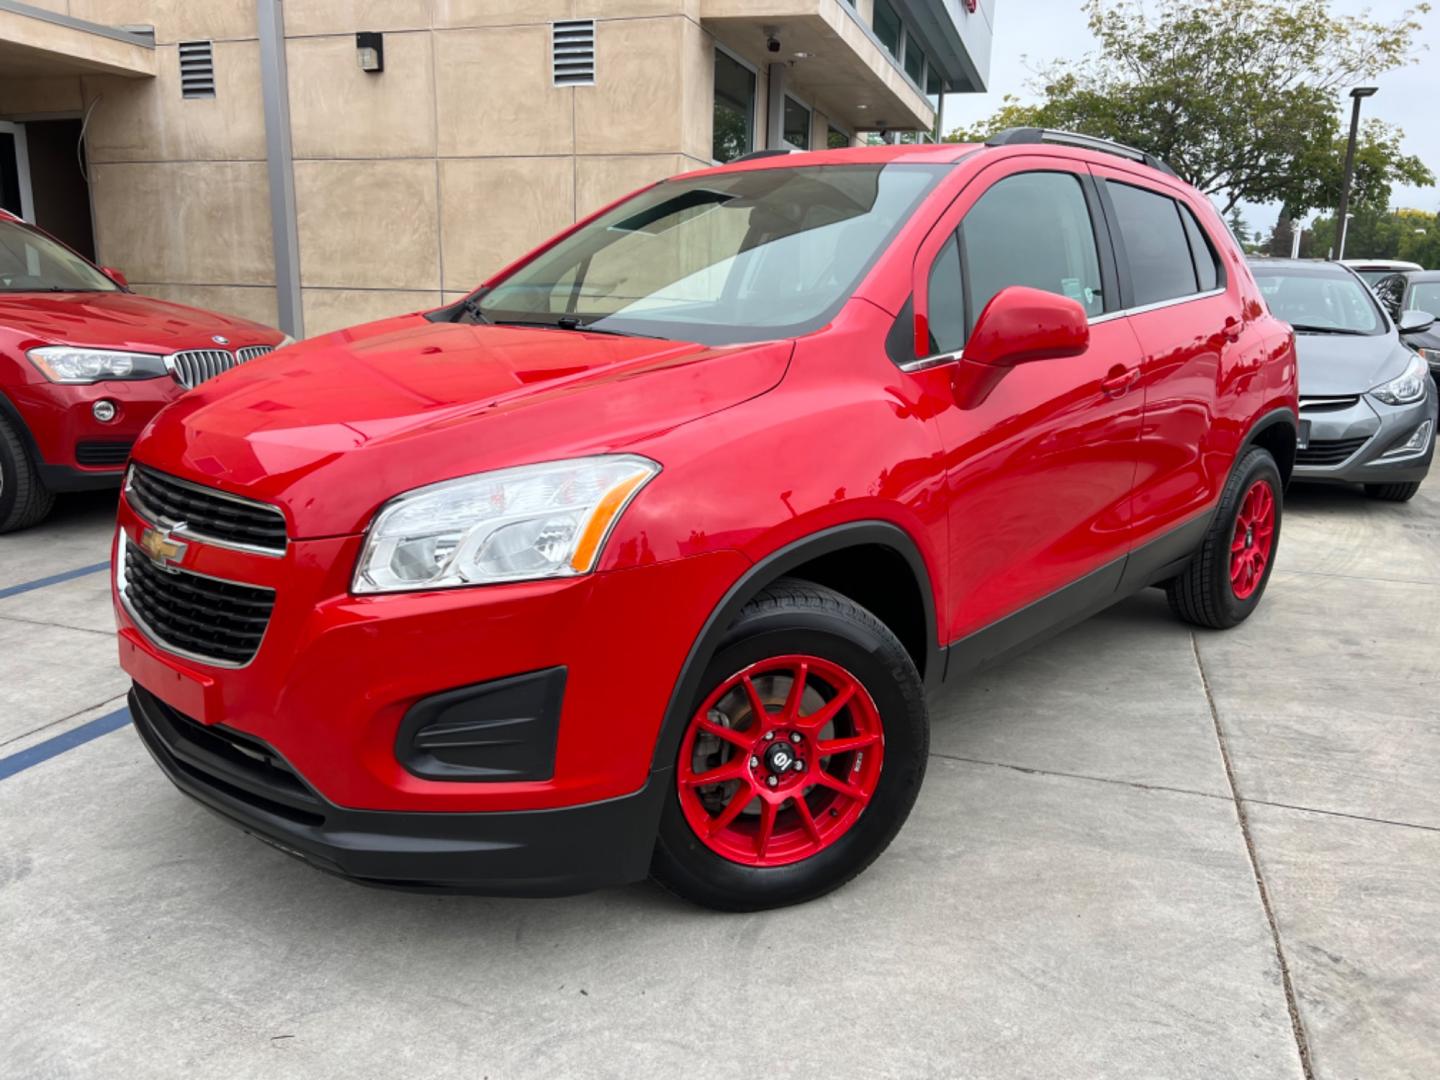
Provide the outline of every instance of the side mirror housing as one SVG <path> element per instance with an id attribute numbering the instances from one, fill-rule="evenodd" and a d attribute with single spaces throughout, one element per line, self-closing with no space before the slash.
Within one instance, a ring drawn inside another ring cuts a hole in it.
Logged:
<path id="1" fill-rule="evenodd" d="M 1009 367 L 1028 362 L 1076 356 L 1086 352 L 1090 337 L 1088 318 L 1083 308 L 1077 301 L 1049 292 L 1022 286 L 1010 286 L 997 293 L 983 309 L 963 350 L 964 360 L 996 367 Z"/>
<path id="2" fill-rule="evenodd" d="M 116 267 L 105 266 L 100 268 L 102 273 L 122 288 L 128 289 L 128 281 L 124 273 Z"/>
<path id="3" fill-rule="evenodd" d="M 1401 313 L 1396 321 L 1399 333 L 1403 335 L 1423 333 L 1431 329 L 1436 320 L 1435 316 L 1428 312 L 1412 309 Z"/>

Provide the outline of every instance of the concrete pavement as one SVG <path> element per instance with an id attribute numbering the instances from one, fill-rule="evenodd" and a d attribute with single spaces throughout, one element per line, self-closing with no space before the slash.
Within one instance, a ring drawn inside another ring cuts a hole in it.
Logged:
<path id="1" fill-rule="evenodd" d="M 1289 501 L 1278 571 L 1257 617 L 1230 634 L 1191 633 L 1152 591 L 970 683 L 936 710 L 930 775 L 913 817 L 888 854 L 852 885 L 812 905 L 760 915 L 722 916 L 688 907 L 647 885 L 554 902 L 420 896 L 368 890 L 326 877 L 238 833 L 171 789 L 127 726 L 8 775 L 3 763 L 111 713 L 121 702 L 102 573 L 3 597 L 5 589 L 107 557 L 110 511 L 104 499 L 67 500 L 55 523 L 0 541 L 0 1031 L 5 1076 L 36 1077 L 1062 1077 L 1387 1077 L 1440 1076 L 1440 706 L 1440 484 L 1406 506 L 1379 505 L 1346 492 L 1297 489 Z"/>

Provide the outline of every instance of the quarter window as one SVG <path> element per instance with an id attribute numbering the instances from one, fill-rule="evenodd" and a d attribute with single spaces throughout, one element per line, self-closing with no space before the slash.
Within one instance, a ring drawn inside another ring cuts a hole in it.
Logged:
<path id="1" fill-rule="evenodd" d="M 1143 306 L 1193 294 L 1200 291 L 1190 245 L 1177 203 L 1169 197 L 1127 184 L 1107 180 L 1107 186 L 1116 214 L 1118 228 L 1125 248 L 1136 306 Z"/>
<path id="2" fill-rule="evenodd" d="M 938 254 L 931 268 L 928 285 L 928 318 L 930 337 L 929 349 L 932 354 L 958 352 L 967 338 L 963 286 L 957 234 L 952 235 Z"/>
<path id="3" fill-rule="evenodd" d="M 712 155 L 715 160 L 722 163 L 731 161 L 753 150 L 756 85 L 755 74 L 728 54 L 717 50 L 715 56 L 713 143 Z"/>
<path id="4" fill-rule="evenodd" d="M 1217 288 L 1220 283 L 1220 263 L 1212 245 L 1191 210 L 1183 204 L 1177 204 L 1180 208 L 1181 216 L 1195 265 L 1199 290 L 1205 292 Z"/>
<path id="5" fill-rule="evenodd" d="M 1038 172 L 1009 176 L 993 185 L 966 214 L 960 232 L 966 278 L 967 330 L 992 297 L 1006 287 L 1020 285 L 1048 291 L 1077 300 L 1091 317 L 1103 313 L 1102 282 L 1094 230 L 1080 180 L 1070 173 Z"/>

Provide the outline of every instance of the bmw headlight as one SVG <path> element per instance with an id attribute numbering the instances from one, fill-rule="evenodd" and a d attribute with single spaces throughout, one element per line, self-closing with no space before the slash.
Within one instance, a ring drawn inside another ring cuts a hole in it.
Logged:
<path id="1" fill-rule="evenodd" d="M 420 488 L 394 498 L 382 508 L 370 526 L 352 586 L 354 593 L 409 591 L 581 575 L 591 571 L 613 526 L 636 493 L 661 470 L 657 462 L 635 455 L 607 455 L 538 464 L 489 472 Z"/>
<path id="2" fill-rule="evenodd" d="M 163 357 L 159 355 L 111 350 L 62 346 L 47 346 L 29 350 L 26 355 L 34 366 L 52 382 L 70 384 L 86 384 L 110 380 L 128 380 L 153 378 L 168 375 Z"/>
<path id="3" fill-rule="evenodd" d="M 1372 389 L 1369 393 L 1381 401 L 1391 405 L 1402 405 L 1414 403 L 1424 398 L 1429 378 L 1428 366 L 1423 358 L 1417 355 L 1413 355 L 1401 375 Z"/>

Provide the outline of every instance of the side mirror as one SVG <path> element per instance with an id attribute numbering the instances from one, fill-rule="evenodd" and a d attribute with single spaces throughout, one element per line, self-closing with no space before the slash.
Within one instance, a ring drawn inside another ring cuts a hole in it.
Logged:
<path id="1" fill-rule="evenodd" d="M 114 267 L 105 266 L 100 268 L 102 273 L 123 289 L 128 289 L 128 280 L 122 271 Z"/>
<path id="2" fill-rule="evenodd" d="M 997 293 L 983 309 L 963 350 L 964 360 L 996 367 L 1009 367 L 1027 362 L 1076 356 L 1086 352 L 1090 337 L 1088 319 L 1083 307 L 1076 301 L 1056 294 L 1024 286 L 1010 286 Z"/>
<path id="3" fill-rule="evenodd" d="M 1400 334 L 1405 335 L 1422 333 L 1431 329 L 1436 320 L 1436 316 L 1424 311 L 1413 309 L 1402 312 L 1397 320 L 1397 326 Z"/>

